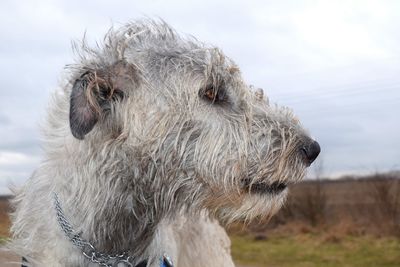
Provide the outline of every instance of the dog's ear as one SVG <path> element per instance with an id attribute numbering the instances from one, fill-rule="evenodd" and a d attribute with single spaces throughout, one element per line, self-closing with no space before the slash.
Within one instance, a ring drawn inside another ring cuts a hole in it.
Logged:
<path id="1" fill-rule="evenodd" d="M 70 98 L 70 110 L 69 119 L 71 131 L 74 137 L 81 140 L 93 129 L 97 122 L 105 117 L 113 104 L 116 100 L 120 100 L 125 96 L 127 87 L 131 86 L 134 81 L 135 70 L 133 66 L 123 61 L 119 61 L 108 68 L 97 70 L 89 70 L 84 73 L 74 82 Z"/>

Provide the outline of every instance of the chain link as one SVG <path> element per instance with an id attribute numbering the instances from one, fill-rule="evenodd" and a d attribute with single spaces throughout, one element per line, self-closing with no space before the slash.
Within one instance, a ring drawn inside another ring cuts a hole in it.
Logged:
<path id="1" fill-rule="evenodd" d="M 74 245 L 80 249 L 84 257 L 88 259 L 92 262 L 105 267 L 115 267 L 120 266 L 133 267 L 132 258 L 125 252 L 121 254 L 110 254 L 98 252 L 92 244 L 81 237 L 81 233 L 75 233 L 75 232 L 71 224 L 67 220 L 63 211 L 57 194 L 53 192 L 54 201 L 58 223 L 65 234 L 72 243 Z"/>

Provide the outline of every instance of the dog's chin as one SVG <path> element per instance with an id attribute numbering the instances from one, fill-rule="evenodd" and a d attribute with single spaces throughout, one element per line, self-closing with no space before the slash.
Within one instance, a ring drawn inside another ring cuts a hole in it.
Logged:
<path id="1" fill-rule="evenodd" d="M 243 212 L 246 219 L 253 219 L 257 217 L 269 219 L 272 216 L 282 207 L 287 197 L 288 189 L 285 187 L 284 189 L 280 189 L 279 192 L 275 190 L 272 194 L 269 190 L 260 192 L 257 190 L 256 192 L 252 192 L 246 196 L 240 208 Z"/>
<path id="2" fill-rule="evenodd" d="M 286 188 L 277 193 L 272 194 L 264 191 L 260 192 L 248 192 L 242 197 L 240 201 L 231 206 L 226 206 L 218 211 L 218 216 L 221 222 L 228 224 L 239 221 L 243 222 L 248 223 L 254 220 L 259 220 L 266 221 L 270 219 L 274 214 L 276 214 L 283 205 L 285 201 L 287 196 L 288 191 Z"/>

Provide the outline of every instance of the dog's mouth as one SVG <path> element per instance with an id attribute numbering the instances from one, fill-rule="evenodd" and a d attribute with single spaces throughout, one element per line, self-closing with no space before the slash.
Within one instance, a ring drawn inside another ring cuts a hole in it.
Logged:
<path id="1" fill-rule="evenodd" d="M 287 188 L 287 184 L 286 183 L 278 182 L 269 183 L 265 182 L 257 182 L 251 183 L 249 179 L 244 179 L 243 182 L 243 186 L 246 191 L 250 193 L 257 194 L 264 194 L 277 195 L 281 193 Z"/>

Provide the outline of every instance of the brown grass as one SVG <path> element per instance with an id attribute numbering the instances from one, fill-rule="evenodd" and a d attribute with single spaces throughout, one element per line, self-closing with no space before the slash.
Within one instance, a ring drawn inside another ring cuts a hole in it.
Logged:
<path id="1" fill-rule="evenodd" d="M 4 197 L 0 197 L 0 239 L 9 237 L 9 233 L 10 221 L 8 214 L 10 210 L 8 198 Z"/>

